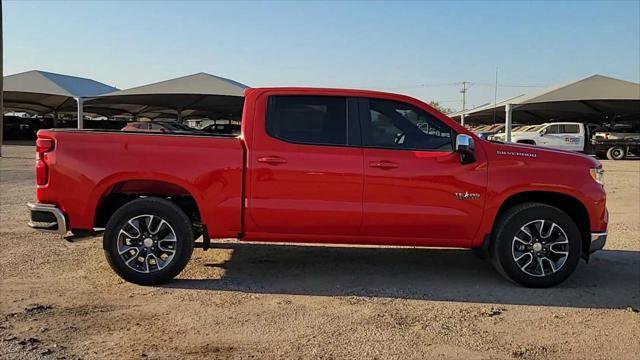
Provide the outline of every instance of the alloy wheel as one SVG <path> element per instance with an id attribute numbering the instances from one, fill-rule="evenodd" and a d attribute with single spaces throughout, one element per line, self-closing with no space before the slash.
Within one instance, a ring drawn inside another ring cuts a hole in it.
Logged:
<path id="1" fill-rule="evenodd" d="M 567 260 L 569 253 L 569 242 L 565 231 L 557 224 L 551 221 L 539 219 L 529 222 L 521 227 L 514 237 L 512 243 L 512 253 L 513 259 L 520 269 L 526 274 L 537 277 L 541 277 L 548 276 L 555 273 L 561 269 Z"/>
<path id="2" fill-rule="evenodd" d="M 119 232 L 117 242 L 119 255 L 126 265 L 133 270 L 142 273 L 151 273 L 161 270 L 171 263 L 175 255 L 177 243 L 177 237 L 175 231 L 168 222 L 158 216 L 145 214 L 134 217 L 128 220 L 122 227 Z"/>

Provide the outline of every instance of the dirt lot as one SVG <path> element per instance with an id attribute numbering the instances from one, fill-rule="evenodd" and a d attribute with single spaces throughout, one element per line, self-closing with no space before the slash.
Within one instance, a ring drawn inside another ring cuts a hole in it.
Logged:
<path id="1" fill-rule="evenodd" d="M 189 266 L 174 283 L 159 287 L 141 287 L 122 282 L 107 265 L 98 238 L 70 245 L 55 236 L 36 233 L 25 226 L 28 218 L 24 204 L 34 198 L 33 146 L 5 146 L 0 165 L 0 247 L 3 251 L 0 266 L 0 359 L 47 358 L 370 358 L 443 358 L 494 359 L 591 358 L 638 359 L 640 352 L 640 232 L 640 161 L 605 162 L 611 217 L 610 236 L 605 250 L 593 256 L 590 264 L 581 263 L 576 273 L 558 288 L 541 290 L 525 289 L 504 281 L 488 264 L 474 257 L 469 251 L 433 249 L 391 249 L 261 245 L 226 243 L 219 250 L 196 251 Z"/>

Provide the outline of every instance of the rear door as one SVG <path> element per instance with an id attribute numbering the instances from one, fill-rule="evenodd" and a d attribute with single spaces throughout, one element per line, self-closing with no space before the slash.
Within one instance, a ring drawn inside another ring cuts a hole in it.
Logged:
<path id="1" fill-rule="evenodd" d="M 358 134 L 357 103 L 343 96 L 273 95 L 267 98 L 266 120 L 256 120 L 249 162 L 251 171 L 250 178 L 249 216 L 246 226 L 248 238 L 267 240 L 321 241 L 323 236 L 329 241 L 349 242 L 349 239 L 339 239 L 333 236 L 353 237 L 358 234 L 362 218 L 363 151 L 359 146 L 359 137 L 348 134 Z"/>
<path id="2" fill-rule="evenodd" d="M 444 123 L 420 108 L 401 102 L 373 98 L 362 99 L 360 107 L 365 176 L 363 204 L 363 220 L 362 235 L 376 238 L 383 237 L 394 238 L 396 243 L 407 245 L 461 246 L 473 238 L 480 224 L 486 192 L 487 173 L 486 160 L 481 150 L 477 150 L 477 162 L 470 164 L 462 165 L 458 154 L 453 151 L 456 133 Z M 390 240 L 380 239 L 382 243 Z"/>

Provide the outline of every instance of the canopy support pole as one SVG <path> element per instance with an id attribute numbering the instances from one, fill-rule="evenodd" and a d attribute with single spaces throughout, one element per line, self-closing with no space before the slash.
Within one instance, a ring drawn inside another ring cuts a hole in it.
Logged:
<path id="1" fill-rule="evenodd" d="M 4 76 L 3 67 L 3 61 L 4 57 L 3 50 L 3 24 L 2 20 L 3 16 L 2 9 L 2 5 L 0 2 L 0 157 L 2 157 L 3 130 L 4 126 L 4 118 L 3 97 L 4 85 L 3 80 Z"/>
<path id="2" fill-rule="evenodd" d="M 180 110 L 178 110 L 177 115 L 177 121 L 180 123 L 182 123 L 182 111 Z"/>
<path id="3" fill-rule="evenodd" d="M 512 119 L 512 104 L 506 104 L 505 107 L 505 141 L 507 142 L 511 142 Z"/>
<path id="4" fill-rule="evenodd" d="M 77 105 L 77 125 L 78 129 L 82 129 L 84 128 L 84 124 L 83 103 L 84 102 L 83 98 L 79 97 L 77 99 L 76 97 Z"/>
<path id="5" fill-rule="evenodd" d="M 465 124 L 465 114 L 461 114 L 461 126 L 463 126 L 464 128 Z"/>
<path id="6" fill-rule="evenodd" d="M 59 112 L 55 111 L 53 113 L 53 122 L 52 127 L 55 128 L 57 127 L 58 123 L 58 113 Z"/>

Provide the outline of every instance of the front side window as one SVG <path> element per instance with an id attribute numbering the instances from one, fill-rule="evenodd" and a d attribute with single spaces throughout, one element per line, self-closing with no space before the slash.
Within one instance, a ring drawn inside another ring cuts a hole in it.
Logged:
<path id="1" fill-rule="evenodd" d="M 548 134 L 559 134 L 560 132 L 560 125 L 551 125 L 547 127 L 546 132 Z"/>
<path id="2" fill-rule="evenodd" d="M 426 112 L 411 105 L 394 101 L 378 99 L 368 99 L 368 109 L 363 116 L 362 132 L 363 144 L 366 146 L 396 149 L 443 151 L 453 151 L 453 131 L 449 127 Z"/>
<path id="3" fill-rule="evenodd" d="M 267 131 L 269 135 L 289 142 L 324 145 L 347 145 L 347 100 L 343 97 L 321 96 L 270 96 L 267 114 Z"/>

